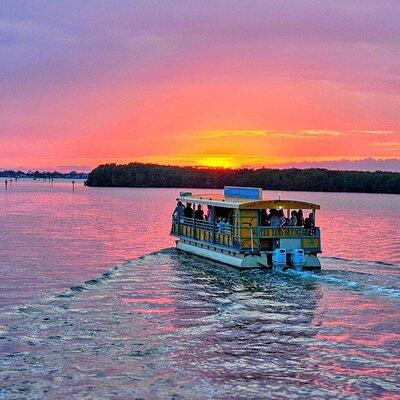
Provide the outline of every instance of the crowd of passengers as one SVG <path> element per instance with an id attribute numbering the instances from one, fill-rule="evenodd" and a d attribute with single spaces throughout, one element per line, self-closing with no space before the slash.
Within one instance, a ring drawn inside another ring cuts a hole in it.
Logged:
<path id="1" fill-rule="evenodd" d="M 215 211 L 213 207 L 207 205 L 208 211 L 206 215 L 203 210 L 201 205 L 197 205 L 196 209 L 193 209 L 191 203 L 186 203 L 185 207 L 182 202 L 178 201 L 177 205 L 173 213 L 173 217 L 182 220 L 182 218 L 193 218 L 193 215 L 196 220 L 206 221 L 212 223 L 215 221 L 217 228 L 219 232 L 229 230 L 232 226 L 230 218 L 221 218 L 223 217 L 216 218 Z"/>
<path id="2" fill-rule="evenodd" d="M 173 213 L 173 216 L 179 219 L 183 218 L 183 217 L 187 218 L 191 218 L 195 217 L 195 219 L 202 220 L 208 220 L 208 216 L 204 214 L 204 212 L 202 209 L 201 204 L 197 206 L 196 210 L 193 209 L 191 203 L 186 203 L 186 208 L 181 201 L 178 201 L 177 205 Z"/>
<path id="3" fill-rule="evenodd" d="M 282 227 L 303 227 L 306 229 L 311 229 L 315 227 L 314 216 L 311 212 L 308 217 L 304 218 L 303 214 L 303 210 L 299 209 L 298 211 L 292 209 L 290 218 L 285 218 L 283 210 L 271 209 L 269 213 L 265 210 L 261 210 L 261 226 Z M 216 222 L 216 225 L 219 231 L 223 230 L 230 229 L 232 225 L 229 218 L 221 218 L 216 219 L 214 208 L 208 205 L 208 212 L 206 215 L 204 212 L 201 205 L 197 205 L 196 209 L 192 209 L 192 203 L 187 203 L 185 207 L 182 202 L 178 201 L 177 205 L 173 213 L 173 217 L 182 220 L 182 218 L 194 218 L 197 220 L 207 221 L 211 223 Z"/>
<path id="4" fill-rule="evenodd" d="M 261 210 L 261 223 L 263 226 L 280 227 L 290 226 L 295 227 L 303 227 L 306 229 L 311 229 L 315 227 L 314 217 L 314 213 L 309 213 L 308 217 L 304 218 L 303 214 L 303 210 L 299 209 L 298 211 L 294 210 L 291 211 L 291 218 L 285 218 L 283 210 L 271 209 L 269 213 L 267 213 L 267 210 Z"/>

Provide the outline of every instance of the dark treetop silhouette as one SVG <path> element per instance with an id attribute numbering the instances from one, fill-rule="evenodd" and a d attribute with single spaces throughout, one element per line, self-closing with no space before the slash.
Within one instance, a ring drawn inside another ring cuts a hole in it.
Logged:
<path id="1" fill-rule="evenodd" d="M 107 164 L 99 166 L 91 171 L 85 184 L 89 186 L 122 187 L 209 188 L 222 188 L 227 185 L 263 187 L 263 189 L 276 190 L 347 192 L 388 193 L 400 194 L 400 173 L 378 171 L 374 172 L 348 171 L 339 171 L 315 168 L 307 169 L 269 169 L 265 168 L 255 169 L 234 169 L 167 166 L 154 164 L 131 163 L 126 165 Z"/>

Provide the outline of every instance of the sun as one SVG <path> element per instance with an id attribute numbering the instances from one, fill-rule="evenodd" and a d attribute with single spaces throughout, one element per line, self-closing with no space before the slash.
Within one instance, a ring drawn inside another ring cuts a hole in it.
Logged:
<path id="1" fill-rule="evenodd" d="M 228 156 L 205 156 L 196 160 L 196 164 L 199 166 L 211 167 L 218 168 L 233 168 L 238 166 L 238 163 L 233 160 L 232 157 Z"/>

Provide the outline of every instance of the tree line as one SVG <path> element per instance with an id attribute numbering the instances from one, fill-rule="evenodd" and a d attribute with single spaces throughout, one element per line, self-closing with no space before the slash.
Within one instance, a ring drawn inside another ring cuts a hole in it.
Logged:
<path id="1" fill-rule="evenodd" d="M 19 171 L 11 170 L 0 170 L 0 178 L 41 178 L 45 179 L 54 178 L 68 178 L 83 179 L 87 179 L 88 175 L 87 173 L 72 171 L 68 173 L 63 173 L 56 171 L 51 172 L 49 171 L 33 171 L 25 172 L 18 170 Z"/>
<path id="2" fill-rule="evenodd" d="M 298 169 L 294 168 L 286 169 L 271 169 L 267 168 L 251 169 L 247 168 L 233 169 L 184 167 L 137 163 L 136 162 L 124 165 L 110 164 L 101 165 L 90 172 L 85 184 L 89 186 L 116 187 L 152 187 L 175 188 L 222 188 L 229 185 L 238 186 L 249 186 L 272 190 L 292 191 L 354 192 L 379 193 L 389 193 L 400 194 L 400 173 L 379 171 L 374 172 L 329 170 L 320 168 Z"/>

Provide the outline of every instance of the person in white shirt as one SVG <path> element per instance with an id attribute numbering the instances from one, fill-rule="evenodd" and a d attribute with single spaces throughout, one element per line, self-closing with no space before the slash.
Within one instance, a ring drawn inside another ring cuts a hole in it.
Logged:
<path id="1" fill-rule="evenodd" d="M 223 219 L 221 218 L 220 217 L 218 221 L 217 228 L 219 233 L 223 233 L 223 231 L 225 227 L 225 223 Z"/>

